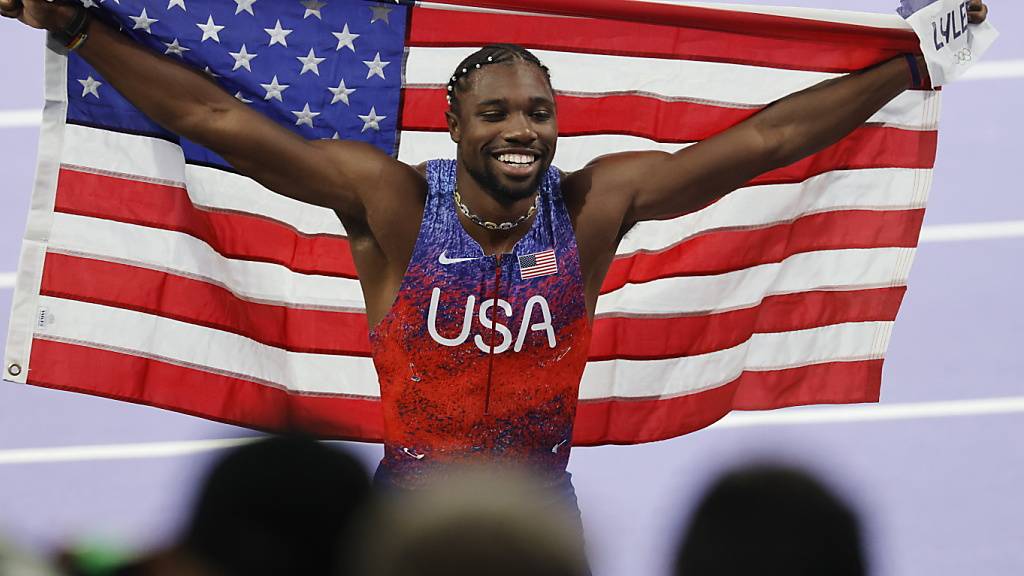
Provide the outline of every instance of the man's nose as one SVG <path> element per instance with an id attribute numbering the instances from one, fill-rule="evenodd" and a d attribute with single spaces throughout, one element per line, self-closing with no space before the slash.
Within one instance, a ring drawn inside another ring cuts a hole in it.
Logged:
<path id="1" fill-rule="evenodd" d="M 539 137 L 529 118 L 524 115 L 514 115 L 509 119 L 509 123 L 503 135 L 506 141 L 521 143 L 533 142 Z"/>

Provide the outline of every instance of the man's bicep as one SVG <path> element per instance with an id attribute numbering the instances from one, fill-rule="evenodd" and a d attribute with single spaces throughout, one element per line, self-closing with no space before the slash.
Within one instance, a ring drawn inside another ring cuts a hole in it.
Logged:
<path id="1" fill-rule="evenodd" d="M 689 146 L 672 154 L 664 153 L 647 157 L 633 166 L 622 168 L 630 172 L 628 179 L 637 183 L 627 220 L 631 223 L 646 220 L 667 219 L 700 209 L 739 187 L 771 167 L 774 147 L 753 124 L 741 124 L 701 142 Z"/>
<path id="2" fill-rule="evenodd" d="M 239 172 L 255 180 L 273 192 L 305 202 L 348 214 L 354 218 L 362 218 L 363 203 L 360 197 L 360 186 L 376 176 L 390 164 L 397 165 L 397 161 L 371 145 L 359 142 L 330 140 L 308 140 L 246 108 L 236 114 L 221 119 L 222 127 L 210 130 L 217 133 L 221 142 L 211 143 L 210 147 L 219 153 Z"/>

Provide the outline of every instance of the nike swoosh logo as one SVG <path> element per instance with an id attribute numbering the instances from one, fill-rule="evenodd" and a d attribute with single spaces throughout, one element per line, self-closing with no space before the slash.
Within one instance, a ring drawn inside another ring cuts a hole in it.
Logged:
<path id="1" fill-rule="evenodd" d="M 446 251 L 443 251 L 439 257 L 438 261 L 442 265 L 450 265 L 470 261 L 478 260 L 480 258 L 450 258 L 446 256 Z"/>
<path id="2" fill-rule="evenodd" d="M 402 451 L 407 455 L 413 458 L 418 460 L 422 460 L 425 456 L 424 454 L 420 454 L 416 453 L 408 448 L 402 448 Z"/>

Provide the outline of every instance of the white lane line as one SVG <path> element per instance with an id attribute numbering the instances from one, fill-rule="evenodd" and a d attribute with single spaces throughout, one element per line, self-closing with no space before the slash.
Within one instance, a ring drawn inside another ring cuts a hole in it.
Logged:
<path id="1" fill-rule="evenodd" d="M 917 403 L 883 404 L 831 407 L 812 407 L 778 411 L 754 412 L 732 412 L 710 429 L 809 424 L 830 424 L 856 422 L 906 420 L 934 418 L 1011 414 L 1024 412 L 1024 396 L 935 402 Z"/>
<path id="2" fill-rule="evenodd" d="M 14 288 L 16 277 L 16 272 L 10 272 L 8 273 L 0 273 L 0 289 Z"/>
<path id="3" fill-rule="evenodd" d="M 962 78 L 968 81 L 1016 78 L 1024 77 L 1024 59 L 1016 60 L 997 60 L 977 63 Z M 41 123 L 42 111 L 38 109 L 17 109 L 13 110 L 0 110 L 0 128 L 36 127 Z"/>
<path id="4" fill-rule="evenodd" d="M 962 78 L 964 80 L 981 80 L 1015 78 L 1024 77 L 1024 59 L 1019 59 L 1015 60 L 997 60 L 980 62 L 968 70 Z"/>
<path id="5" fill-rule="evenodd" d="M 42 109 L 23 109 L 21 110 L 0 110 L 0 128 L 10 128 L 29 127 L 40 126 L 42 118 Z"/>
<path id="6" fill-rule="evenodd" d="M 921 243 L 1010 238 L 1024 237 L 1024 220 L 1010 221 L 958 224 L 927 226 L 923 227 L 920 239 Z"/>
<path id="7" fill-rule="evenodd" d="M 1024 397 L 1013 397 L 920 403 L 807 408 L 755 413 L 733 413 L 712 426 L 709 430 L 764 426 L 827 424 L 971 416 L 1000 415 L 1024 412 Z M 230 439 L 76 446 L 0 450 L 0 464 L 27 464 L 84 461 L 140 459 L 175 457 L 231 448 L 253 442 L 260 437 Z"/>
<path id="8" fill-rule="evenodd" d="M 255 441 L 259 437 L 245 438 L 167 442 L 72 446 L 0 450 L 0 464 L 17 464 L 109 460 L 140 459 L 162 458 L 197 454 L 210 451 L 237 447 Z"/>

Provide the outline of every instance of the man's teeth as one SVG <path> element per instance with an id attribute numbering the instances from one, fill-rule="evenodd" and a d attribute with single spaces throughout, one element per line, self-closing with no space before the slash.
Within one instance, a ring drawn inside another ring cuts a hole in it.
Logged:
<path id="1" fill-rule="evenodd" d="M 498 156 L 499 161 L 510 164 L 528 165 L 534 162 L 535 157 L 530 155 L 516 154 L 502 154 Z"/>

